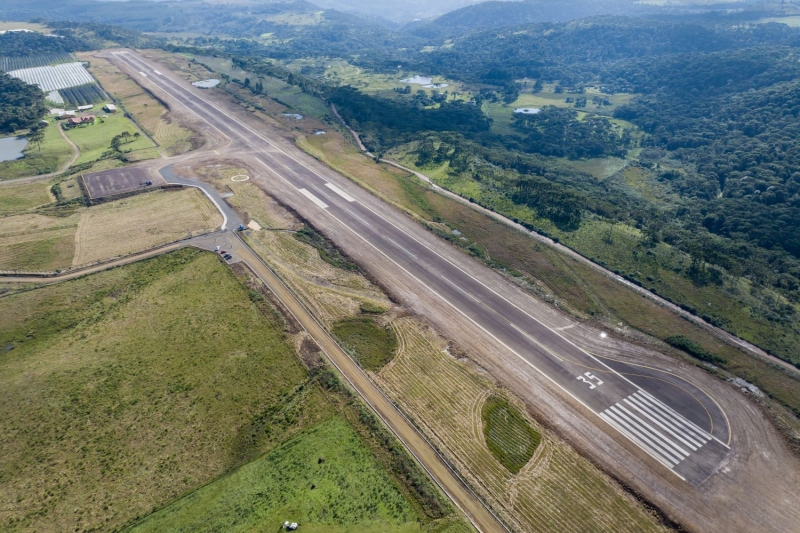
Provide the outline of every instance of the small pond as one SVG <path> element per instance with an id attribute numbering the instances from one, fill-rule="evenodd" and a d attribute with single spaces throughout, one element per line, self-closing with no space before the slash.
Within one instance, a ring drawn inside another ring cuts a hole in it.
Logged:
<path id="1" fill-rule="evenodd" d="M 22 137 L 9 137 L 7 138 L 0 138 L 0 162 L 15 160 L 24 157 L 23 151 L 28 143 L 28 140 Z"/>

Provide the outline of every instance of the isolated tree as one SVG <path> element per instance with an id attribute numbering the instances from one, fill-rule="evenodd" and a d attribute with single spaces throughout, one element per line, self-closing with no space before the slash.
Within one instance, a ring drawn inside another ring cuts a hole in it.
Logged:
<path id="1" fill-rule="evenodd" d="M 139 132 L 135 132 L 133 136 L 134 138 L 134 140 L 138 140 L 140 138 L 140 134 Z"/>
<path id="2" fill-rule="evenodd" d="M 40 128 L 32 129 L 29 138 L 29 142 L 36 144 L 39 152 L 41 151 L 41 143 L 44 139 L 45 134 L 44 130 Z"/>
<path id="3" fill-rule="evenodd" d="M 126 131 L 125 131 L 121 133 L 122 138 L 124 138 L 126 143 L 130 142 L 130 133 Z"/>

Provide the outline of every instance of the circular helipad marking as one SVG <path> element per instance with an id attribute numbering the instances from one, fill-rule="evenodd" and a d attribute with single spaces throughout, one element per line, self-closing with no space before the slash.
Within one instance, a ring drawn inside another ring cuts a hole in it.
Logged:
<path id="1" fill-rule="evenodd" d="M 240 182 L 247 181 L 249 178 L 249 176 L 245 175 L 236 175 L 231 178 L 232 181 L 236 182 Z"/>

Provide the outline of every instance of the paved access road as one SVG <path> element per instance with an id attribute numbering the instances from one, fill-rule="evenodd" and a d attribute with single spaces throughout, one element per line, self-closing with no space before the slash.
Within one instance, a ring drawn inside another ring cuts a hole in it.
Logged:
<path id="1" fill-rule="evenodd" d="M 270 138 L 268 131 L 258 131 L 227 116 L 210 95 L 192 87 L 186 82 L 160 72 L 139 56 L 128 52 L 116 52 L 117 58 L 184 106 L 194 115 L 231 140 L 231 150 L 238 149 L 260 164 L 276 185 L 292 191 L 288 197 L 295 207 L 313 208 L 325 215 L 328 224 L 337 225 L 360 239 L 364 246 L 391 262 L 396 270 L 415 280 L 419 291 L 427 291 L 442 301 L 473 327 L 495 340 L 526 365 L 530 372 L 540 374 L 596 416 L 595 423 L 605 431 L 619 433 L 674 475 L 693 485 L 699 485 L 715 472 L 729 451 L 730 430 L 726 415 L 713 399 L 693 384 L 666 373 L 647 367 L 600 359 L 577 347 L 558 332 L 547 327 L 525 309 L 439 251 L 430 241 L 403 227 L 388 212 L 388 206 L 335 172 L 315 169 L 303 162 L 303 157 Z"/>

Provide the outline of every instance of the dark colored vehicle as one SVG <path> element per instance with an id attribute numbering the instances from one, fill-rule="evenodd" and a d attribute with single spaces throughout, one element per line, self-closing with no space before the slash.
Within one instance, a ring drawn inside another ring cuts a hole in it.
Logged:
<path id="1" fill-rule="evenodd" d="M 226 254 L 225 256 L 224 254 L 224 259 L 228 260 L 232 259 L 232 255 L 228 254 Z"/>
<path id="2" fill-rule="evenodd" d="M 219 253 L 224 256 L 224 255 L 228 253 L 227 252 L 226 250 L 220 250 Z"/>

